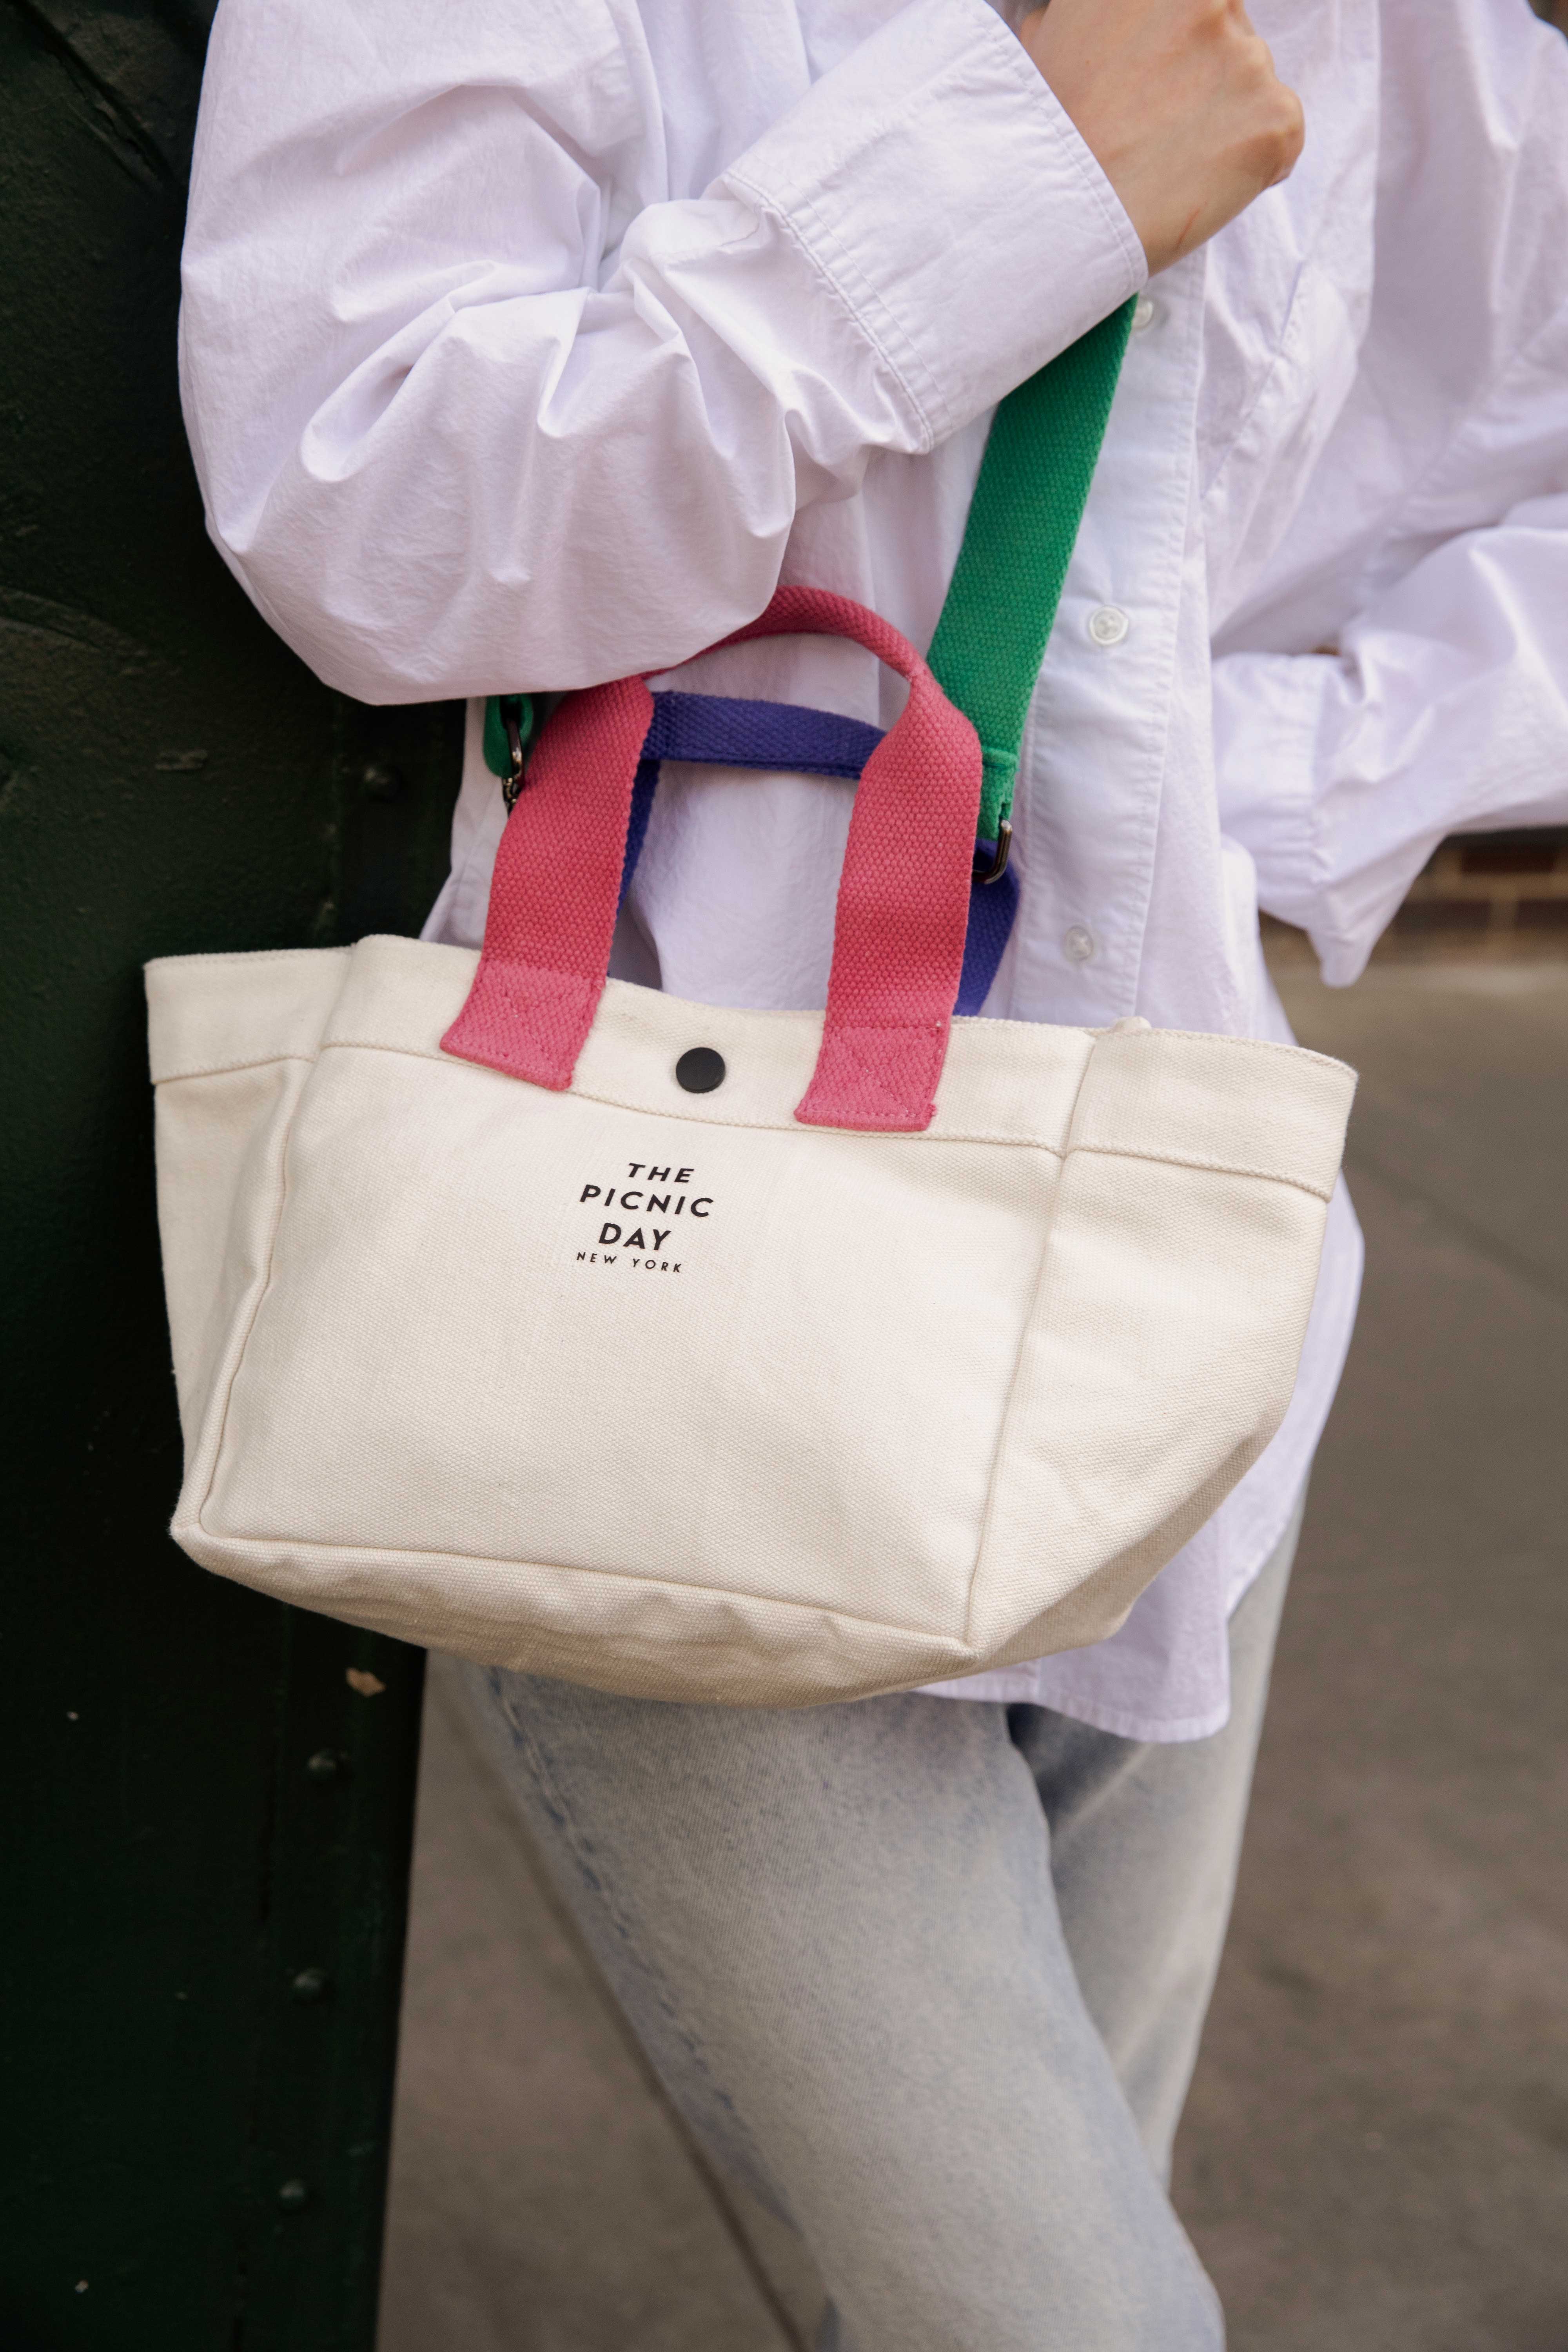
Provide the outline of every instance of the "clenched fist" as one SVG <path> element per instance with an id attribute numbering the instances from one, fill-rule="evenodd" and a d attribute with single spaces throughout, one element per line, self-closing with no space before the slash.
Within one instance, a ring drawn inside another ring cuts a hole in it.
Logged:
<path id="1" fill-rule="evenodd" d="M 1301 151 L 1304 123 L 1300 100 L 1276 76 L 1268 46 L 1253 29 L 1239 0 L 1053 0 L 1025 16 L 1018 29 L 1025 47 L 1109 178 L 1143 245 L 1152 275 L 1202 244 L 1268 188 L 1289 175 Z"/>

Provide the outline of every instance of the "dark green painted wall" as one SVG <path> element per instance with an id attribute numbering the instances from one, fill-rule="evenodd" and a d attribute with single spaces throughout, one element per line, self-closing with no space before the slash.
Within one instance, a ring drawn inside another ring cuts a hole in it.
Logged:
<path id="1" fill-rule="evenodd" d="M 368 2352 L 374 2322 L 422 1663 L 419 1654 L 270 1603 L 202 1574 L 165 1538 L 181 1459 L 158 1277 L 140 962 L 165 951 L 337 942 L 373 929 L 415 929 L 440 878 L 461 733 L 456 709 L 374 713 L 326 693 L 259 623 L 206 543 L 179 417 L 173 361 L 184 182 L 205 25 L 200 5 L 0 1 L 0 971 L 4 979 L 4 1654 L 0 1708 L 5 1777 L 0 2014 L 0 2345 L 5 2351 Z M 348 1685 L 350 1667 L 385 1685 L 367 1697 Z"/>

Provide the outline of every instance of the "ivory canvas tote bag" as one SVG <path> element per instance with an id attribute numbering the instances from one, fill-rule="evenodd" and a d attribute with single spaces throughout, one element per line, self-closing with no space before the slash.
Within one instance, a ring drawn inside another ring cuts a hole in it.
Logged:
<path id="1" fill-rule="evenodd" d="M 984 951 L 988 877 L 1005 860 L 1005 784 L 1052 611 L 1034 562 L 1030 648 L 950 629 L 978 730 L 897 632 L 847 599 L 790 587 L 738 637 L 826 630 L 865 645 L 910 681 L 906 710 L 867 758 L 848 834 L 826 1013 L 715 1010 L 605 978 L 611 939 L 661 712 L 638 677 L 567 696 L 542 731 L 501 840 L 482 951 L 374 937 L 348 950 L 169 959 L 148 967 L 162 1235 L 187 1465 L 172 1531 L 196 1561 L 302 1605 L 479 1659 L 662 1699 L 795 1706 L 920 1685 L 1100 1639 L 1258 1455 L 1290 1399 L 1354 1079 L 1342 1065 L 1294 1048 L 1120 1024 L 1103 1033 L 953 1014 Z M 1077 483 L 1042 473 L 1058 591 L 1126 331 L 1119 319 L 1045 373 L 1078 434 Z M 971 545 L 989 509 L 979 492 L 958 576 L 989 576 Z"/>

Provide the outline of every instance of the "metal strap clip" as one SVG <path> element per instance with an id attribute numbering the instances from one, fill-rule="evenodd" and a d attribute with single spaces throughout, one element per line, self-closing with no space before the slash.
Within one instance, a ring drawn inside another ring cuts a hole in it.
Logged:
<path id="1" fill-rule="evenodd" d="M 502 697 L 499 704 L 500 714 L 507 738 L 509 772 L 502 781 L 503 801 L 508 816 L 511 814 L 525 781 L 523 741 L 520 715 L 520 700 L 515 697 Z"/>
<path id="2" fill-rule="evenodd" d="M 1002 877 L 1008 866 L 1012 842 L 1012 827 L 1009 820 L 1003 818 L 999 823 L 994 854 L 988 865 L 984 866 L 980 853 L 976 853 L 973 872 L 974 880 L 983 886 L 993 884 Z"/>

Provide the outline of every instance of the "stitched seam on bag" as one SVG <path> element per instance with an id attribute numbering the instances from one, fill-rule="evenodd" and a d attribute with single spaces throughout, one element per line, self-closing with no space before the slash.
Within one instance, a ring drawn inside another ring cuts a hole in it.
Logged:
<path id="1" fill-rule="evenodd" d="M 212 1495 L 225 1447 L 233 1391 L 244 1364 L 259 1311 L 272 1286 L 277 1242 L 289 1191 L 289 1152 L 293 1126 L 305 1089 L 302 1084 L 284 1127 L 279 1155 L 277 1206 L 267 1244 L 265 1271 L 225 1391 L 216 1442 L 213 1452 L 211 1474 L 195 1513 L 195 1523 L 205 1533 L 214 1532 L 206 1528 L 204 1514 Z"/>
<path id="2" fill-rule="evenodd" d="M 1357 1075 L 1352 1066 L 1332 1056 L 1296 1043 L 1151 1025 L 1145 1030 L 1130 1034 L 1160 1039 L 1195 1043 L 1208 1047 L 1224 1048 L 1252 1054 L 1266 1054 L 1311 1061 L 1342 1070 L 1353 1076 Z M 1115 1024 L 1085 1031 L 1098 1043 L 1113 1041 L 1119 1033 Z M 1026 1025 L 1000 1022 L 994 1024 L 998 1026 Z"/>
<path id="3" fill-rule="evenodd" d="M 279 962 L 299 961 L 325 954 L 347 960 L 353 952 L 352 946 L 333 949 L 290 949 L 200 952 L 152 958 L 143 964 L 144 972 L 174 966 L 205 965 L 254 966 L 262 962 Z"/>
<path id="4" fill-rule="evenodd" d="M 1205 1046 L 1306 1060 L 1357 1076 L 1353 1066 L 1336 1057 L 1297 1044 L 1287 1044 L 1275 1040 L 1237 1037 L 1214 1033 L 1162 1028 L 1142 1033 L 1159 1039 L 1194 1043 Z M 446 1062 L 454 1058 L 436 1050 L 404 1045 L 389 1045 L 382 1040 L 335 1037 L 323 1040 L 322 1051 L 331 1045 L 363 1045 L 366 1049 L 405 1053 L 416 1057 Z M 987 1016 L 954 1016 L 953 1027 L 963 1024 L 990 1029 L 1031 1028 L 1045 1024 L 1014 1023 Z M 1113 1038 L 1114 1029 L 1089 1029 L 1077 1024 L 1058 1024 L 1098 1043 Z M 904 1024 L 890 1023 L 865 1024 L 892 1027 Z"/>
<path id="5" fill-rule="evenodd" d="M 1147 1034 L 1158 1038 L 1196 1043 L 1206 1046 L 1307 1059 L 1342 1070 L 1353 1077 L 1357 1075 L 1352 1066 L 1334 1057 L 1297 1044 L 1287 1044 L 1278 1040 L 1240 1037 L 1208 1032 L 1196 1032 L 1167 1028 L 1152 1028 Z M 1116 1033 L 1110 1028 L 1092 1033 L 1098 1040 L 1110 1040 Z"/>
<path id="6" fill-rule="evenodd" d="M 677 1597 L 737 1601 L 754 1608 L 788 1611 L 893 1633 L 910 1638 L 957 1645 L 963 1638 L 949 1630 L 926 1628 L 903 1619 L 886 1620 L 851 1612 L 824 1601 L 809 1601 L 747 1592 L 734 1587 L 679 1582 L 637 1570 L 538 1560 L 517 1560 L 486 1553 L 471 1554 L 447 1549 L 352 1544 L 286 1535 L 247 1535 L 226 1532 L 206 1524 L 198 1508 L 194 1523 L 216 1543 L 273 1556 L 280 1546 L 304 1553 L 323 1553 L 395 1562 L 447 1561 L 517 1571 L 537 1570 L 567 1577 L 605 1578 Z"/>
<path id="7" fill-rule="evenodd" d="M 826 1127 L 806 1130 L 791 1116 L 773 1121 L 758 1118 L 724 1118 L 679 1105 L 656 1107 L 574 1084 L 566 1092 L 570 1098 L 598 1103 L 651 1118 L 676 1119 L 691 1124 L 762 1132 L 784 1133 L 806 1132 L 858 1134 L 866 1130 Z M 997 1144 L 1040 1150 L 1060 1160 L 1068 1148 L 1031 1135 L 966 1129 L 935 1133 L 929 1129 L 890 1130 L 878 1135 L 877 1140 L 906 1140 L 913 1142 Z M 325 1041 L 321 1050 L 382 1051 L 435 1062 L 447 1066 L 469 1066 L 457 1057 L 416 1047 L 386 1045 L 374 1040 L 340 1038 Z"/>
<path id="8" fill-rule="evenodd" d="M 174 1072 L 154 1079 L 153 1084 L 157 1087 L 259 1068 L 270 1067 L 291 1062 L 300 1062 L 310 1066 L 318 1058 L 317 1055 L 296 1052 L 280 1052 L 268 1055 L 253 1060 L 237 1063 L 226 1063 Z"/>
<path id="9" fill-rule="evenodd" d="M 1304 1179 L 1280 1174 L 1277 1171 L 1178 1153 L 1166 1153 L 1132 1147 L 1082 1142 L 1069 1145 L 1066 1158 L 1084 1153 L 1177 1167 L 1267 1181 L 1299 1190 L 1326 1202 L 1334 1186 L 1320 1187 Z"/>
<path id="10" fill-rule="evenodd" d="M 973 1654 L 974 1647 L 973 1623 L 978 1582 L 986 1550 L 991 1514 L 995 1497 L 1001 1461 L 1006 1442 L 1016 1394 L 1049 1262 L 1052 1238 L 1059 1210 L 1061 1188 L 1059 1182 L 1052 1196 L 1045 1223 L 1037 1271 L 1000 1420 L 981 1517 L 980 1532 L 965 1599 L 963 1636 L 964 1644 Z M 1082 1066 L 1068 1118 L 1068 1136 L 1095 1058 L 1092 1049 Z M 1063 1153 L 1062 1178 L 1066 1177 L 1066 1157 Z"/>

